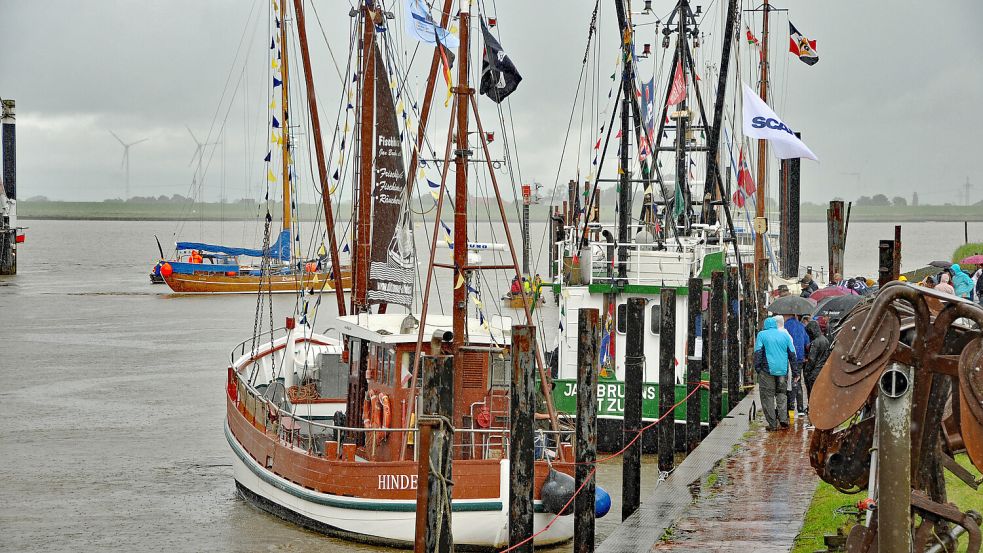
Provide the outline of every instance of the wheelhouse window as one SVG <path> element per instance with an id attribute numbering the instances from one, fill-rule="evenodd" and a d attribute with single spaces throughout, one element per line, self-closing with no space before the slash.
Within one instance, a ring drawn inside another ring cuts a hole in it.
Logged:
<path id="1" fill-rule="evenodd" d="M 650 307 L 650 330 L 651 334 L 656 335 L 660 334 L 661 322 L 661 304 L 655 304 Z"/>

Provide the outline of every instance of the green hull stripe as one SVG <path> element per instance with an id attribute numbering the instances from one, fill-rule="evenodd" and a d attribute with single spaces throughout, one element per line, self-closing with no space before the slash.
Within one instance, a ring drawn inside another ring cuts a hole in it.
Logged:
<path id="1" fill-rule="evenodd" d="M 321 505 L 352 510 L 402 512 L 416 512 L 416 501 L 389 502 L 373 501 L 350 501 L 339 497 L 311 492 L 286 485 L 277 478 L 256 467 L 256 462 L 243 450 L 225 423 L 225 432 L 228 442 L 235 453 L 255 475 L 268 484 L 303 500 Z M 504 508 L 501 501 L 493 501 L 481 502 L 454 500 L 452 504 L 452 511 L 457 512 L 500 511 Z M 536 505 L 536 512 L 542 512 L 541 502 Z"/>

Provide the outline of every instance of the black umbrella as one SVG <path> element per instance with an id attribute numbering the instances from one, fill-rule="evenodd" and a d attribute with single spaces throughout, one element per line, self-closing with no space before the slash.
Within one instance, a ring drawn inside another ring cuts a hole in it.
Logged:
<path id="1" fill-rule="evenodd" d="M 846 295 L 827 298 L 820 303 L 813 314 L 814 318 L 822 316 L 828 317 L 831 320 L 838 320 L 843 318 L 862 300 L 862 296 L 852 295 Z"/>
<path id="2" fill-rule="evenodd" d="M 799 296 L 787 296 L 780 297 L 773 301 L 767 308 L 769 312 L 782 315 L 807 315 L 812 313 L 815 309 L 815 304 L 807 299 Z"/>
<path id="3" fill-rule="evenodd" d="M 954 263 L 950 261 L 933 261 L 929 263 L 930 266 L 937 267 L 943 269 L 949 269 Z"/>

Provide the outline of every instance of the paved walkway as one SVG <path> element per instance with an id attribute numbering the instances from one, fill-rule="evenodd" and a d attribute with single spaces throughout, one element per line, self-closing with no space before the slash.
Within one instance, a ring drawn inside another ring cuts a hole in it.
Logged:
<path id="1" fill-rule="evenodd" d="M 603 544 L 599 551 L 636 551 L 737 552 L 785 552 L 790 551 L 819 480 L 808 461 L 808 446 L 811 433 L 799 419 L 789 431 L 765 432 L 759 411 L 755 423 L 749 425 L 751 401 L 760 406 L 755 393 L 748 396 L 678 469 L 648 498 L 644 499 L 641 509 Z"/>

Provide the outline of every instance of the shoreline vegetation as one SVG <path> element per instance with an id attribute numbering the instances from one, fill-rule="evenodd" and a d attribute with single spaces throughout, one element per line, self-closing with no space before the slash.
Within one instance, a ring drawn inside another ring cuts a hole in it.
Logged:
<path id="1" fill-rule="evenodd" d="M 195 203 L 188 201 L 128 201 L 74 202 L 26 199 L 18 202 L 17 207 L 19 219 L 52 220 L 100 220 L 229 221 L 258 220 L 266 212 L 257 201 Z M 983 208 L 977 205 L 965 206 L 940 205 L 898 206 L 891 205 L 883 206 L 859 205 L 853 204 L 850 219 L 854 222 L 944 222 L 983 221 Z M 821 222 L 826 220 L 826 205 L 804 203 L 800 208 L 800 221 L 805 222 Z M 298 207 L 299 220 L 310 222 L 323 216 L 319 205 L 301 203 Z M 530 207 L 530 221 L 543 222 L 548 221 L 549 208 L 545 203 Z M 335 206 L 336 215 L 343 220 L 350 216 L 350 204 Z M 519 220 L 519 212 L 514 203 L 508 202 L 505 207 L 511 221 Z M 613 220 L 613 206 L 602 205 L 602 220 Z M 275 218 L 280 212 L 279 204 L 270 206 Z"/>

